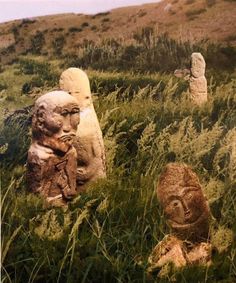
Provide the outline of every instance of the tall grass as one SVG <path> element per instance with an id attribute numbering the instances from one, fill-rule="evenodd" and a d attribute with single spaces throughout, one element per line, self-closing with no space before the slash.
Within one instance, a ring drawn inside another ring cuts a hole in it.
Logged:
<path id="1" fill-rule="evenodd" d="M 201 52 L 204 56 L 207 62 L 208 70 L 219 74 L 223 71 L 235 71 L 236 48 L 230 45 L 226 46 L 218 43 L 212 43 L 205 40 L 195 43 L 188 41 L 178 41 L 169 37 L 167 34 L 157 34 L 152 27 L 146 26 L 138 32 L 133 34 L 133 38 L 125 43 L 123 39 L 113 39 L 115 38 L 106 39 L 100 42 L 95 42 L 86 40 L 82 43 L 78 45 L 76 51 L 65 54 L 63 60 L 63 66 L 66 67 L 72 66 L 86 68 L 92 68 L 98 70 L 116 71 L 151 72 L 174 72 L 175 69 L 182 68 L 189 68 L 189 59 L 192 52 Z M 221 72 L 216 72 L 218 68 Z"/>
<path id="2" fill-rule="evenodd" d="M 28 126 L 29 117 L 23 116 L 21 139 L 18 143 L 22 151 L 15 151 L 15 144 L 10 142 L 18 136 L 18 126 L 14 129 L 8 121 L 1 131 L 8 148 L 1 151 L 2 207 L 2 282 L 159 282 L 223 282 L 236 282 L 236 248 L 235 243 L 236 223 L 235 158 L 236 84 L 235 80 L 217 87 L 213 85 L 209 88 L 209 101 L 201 108 L 193 107 L 188 99 L 188 91 L 182 87 L 182 83 L 160 75 L 160 80 L 165 81 L 161 88 L 158 83 L 138 88 L 131 84 L 125 88 L 116 87 L 110 92 L 103 90 L 106 86 L 101 78 L 99 93 L 95 100 L 95 105 L 103 132 L 107 158 L 108 175 L 106 180 L 102 180 L 90 185 L 86 194 L 80 195 L 65 208 L 52 208 L 45 206 L 43 200 L 36 196 L 28 193 L 24 181 L 24 166 L 28 144 Z M 153 247 L 169 232 L 157 199 L 155 190 L 158 177 L 164 165 L 171 161 L 186 162 L 199 174 L 205 195 L 209 201 L 213 216 L 211 227 L 212 242 L 214 246 L 212 265 L 208 267 L 195 266 L 171 271 L 166 277 L 158 278 L 147 273 L 147 259 Z M 15 164 L 9 164 L 8 160 L 18 160 Z M 6 136 L 11 127 L 11 134 Z M 16 118 L 15 125 L 19 123 Z"/>

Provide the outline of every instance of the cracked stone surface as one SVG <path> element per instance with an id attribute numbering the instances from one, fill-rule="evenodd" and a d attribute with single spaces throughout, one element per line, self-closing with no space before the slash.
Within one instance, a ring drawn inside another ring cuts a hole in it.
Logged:
<path id="1" fill-rule="evenodd" d="M 72 198 L 77 194 L 76 187 L 76 166 L 77 154 L 73 144 L 80 119 L 79 110 L 79 106 L 75 98 L 63 91 L 54 91 L 41 96 L 35 103 L 32 121 L 32 143 L 28 152 L 27 167 L 27 182 L 30 191 L 42 195 L 50 203 L 64 204 L 68 200 Z"/>
<path id="2" fill-rule="evenodd" d="M 76 134 L 76 138 L 74 142 L 74 146 L 77 152 L 77 187 L 80 192 L 86 190 L 86 186 L 89 182 L 106 177 L 105 155 L 105 151 L 102 133 L 93 104 L 89 80 L 87 74 L 79 68 L 69 68 L 62 73 L 60 79 L 60 88 L 69 93 L 77 100 L 80 108 L 80 122 Z"/>

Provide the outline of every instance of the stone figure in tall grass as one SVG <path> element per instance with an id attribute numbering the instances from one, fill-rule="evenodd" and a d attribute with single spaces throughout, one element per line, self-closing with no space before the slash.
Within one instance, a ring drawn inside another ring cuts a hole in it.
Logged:
<path id="1" fill-rule="evenodd" d="M 176 268 L 194 264 L 206 264 L 210 263 L 211 257 L 211 245 L 209 242 L 209 221 L 210 213 L 208 203 L 204 197 L 198 177 L 191 169 L 191 168 L 184 164 L 170 163 L 165 168 L 160 177 L 157 189 L 157 195 L 172 232 L 171 234 L 166 236 L 154 249 L 149 257 L 150 271 L 161 269 L 165 264 L 172 263 Z"/>
<path id="2" fill-rule="evenodd" d="M 183 78 L 184 80 L 188 81 L 189 85 L 190 97 L 191 100 L 194 104 L 199 106 L 207 102 L 207 81 L 205 77 L 205 73 L 206 65 L 205 61 L 201 53 L 192 53 L 191 57 L 190 68 L 191 69 L 177 69 L 174 71 L 174 75 L 179 78 Z"/>
<path id="3" fill-rule="evenodd" d="M 85 191 L 85 186 L 88 182 L 93 181 L 99 178 L 103 178 L 106 176 L 105 159 L 105 152 L 102 134 L 96 113 L 93 104 L 89 80 L 86 73 L 80 69 L 76 68 L 69 68 L 62 73 L 60 79 L 60 88 L 69 93 L 77 100 L 81 111 L 80 122 L 76 135 L 76 139 L 74 145 L 77 151 L 77 187 L 79 191 Z"/>
<path id="4" fill-rule="evenodd" d="M 192 53 L 191 58 L 190 76 L 189 81 L 189 87 L 191 100 L 197 105 L 201 105 L 207 102 L 207 81 L 205 75 L 206 64 L 204 59 L 201 53 Z"/>
<path id="5" fill-rule="evenodd" d="M 32 143 L 28 152 L 27 169 L 27 181 L 30 191 L 37 193 L 45 197 L 47 201 L 56 204 L 64 204 L 76 195 L 76 166 L 77 154 L 73 144 L 80 119 L 79 105 L 75 98 L 63 91 L 54 91 L 46 94 L 37 99 L 33 112 L 32 123 Z"/>

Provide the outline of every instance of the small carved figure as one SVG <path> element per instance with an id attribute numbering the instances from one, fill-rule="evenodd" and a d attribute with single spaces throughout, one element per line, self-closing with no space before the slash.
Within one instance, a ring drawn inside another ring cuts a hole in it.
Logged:
<path id="1" fill-rule="evenodd" d="M 177 69 L 174 71 L 174 75 L 179 78 L 183 78 L 185 80 L 189 82 L 190 98 L 193 103 L 199 106 L 207 102 L 207 81 L 205 77 L 205 73 L 206 65 L 205 61 L 201 53 L 192 53 L 191 57 L 190 70 L 188 69 Z"/>
<path id="2" fill-rule="evenodd" d="M 32 143 L 28 152 L 27 169 L 27 181 L 30 191 L 44 196 L 48 202 L 62 204 L 76 195 L 76 164 L 77 156 L 76 151 L 72 144 L 75 138 L 78 124 L 80 120 L 78 103 L 75 98 L 63 91 L 54 91 L 41 96 L 35 103 L 32 121 Z"/>
<path id="3" fill-rule="evenodd" d="M 191 62 L 190 75 L 189 82 L 190 96 L 192 101 L 197 105 L 201 105 L 206 102 L 207 102 L 207 81 L 205 77 L 205 72 L 206 64 L 204 59 L 201 53 L 192 53 L 191 58 Z"/>
<path id="4" fill-rule="evenodd" d="M 85 185 L 89 182 L 106 176 L 105 159 L 105 152 L 102 134 L 95 110 L 93 104 L 89 81 L 89 80 L 85 72 L 77 68 L 69 68 L 61 74 L 60 81 L 60 88 L 73 96 L 78 102 L 80 109 L 80 124 L 78 127 L 74 144 L 77 152 L 77 187 L 79 191 L 85 190 Z"/>
<path id="5" fill-rule="evenodd" d="M 157 269 L 168 263 L 173 263 L 175 267 L 181 267 L 190 264 L 206 264 L 210 263 L 211 255 L 211 245 L 208 241 L 209 235 L 209 221 L 210 213 L 208 204 L 203 194 L 199 180 L 196 174 L 186 164 L 170 163 L 166 167 L 160 177 L 157 189 L 158 198 L 163 208 L 168 223 L 172 230 L 173 234 L 166 236 L 154 249 L 149 259 L 150 267 L 150 271 Z"/>

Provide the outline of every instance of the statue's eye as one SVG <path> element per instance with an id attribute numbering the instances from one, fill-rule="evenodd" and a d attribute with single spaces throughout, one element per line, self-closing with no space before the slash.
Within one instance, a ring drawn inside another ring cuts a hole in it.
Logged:
<path id="1" fill-rule="evenodd" d="M 176 208 L 176 206 L 177 208 L 179 203 L 176 199 L 175 201 L 172 201 L 172 207 Z"/>
<path id="2" fill-rule="evenodd" d="M 80 110 L 76 108 L 74 108 L 73 110 L 72 108 L 71 114 L 79 114 L 80 112 Z"/>
<path id="3" fill-rule="evenodd" d="M 64 111 L 61 113 L 62 116 L 66 116 L 70 113 L 68 111 Z"/>
<path id="4" fill-rule="evenodd" d="M 86 99 L 89 99 L 89 96 L 86 96 Z"/>

